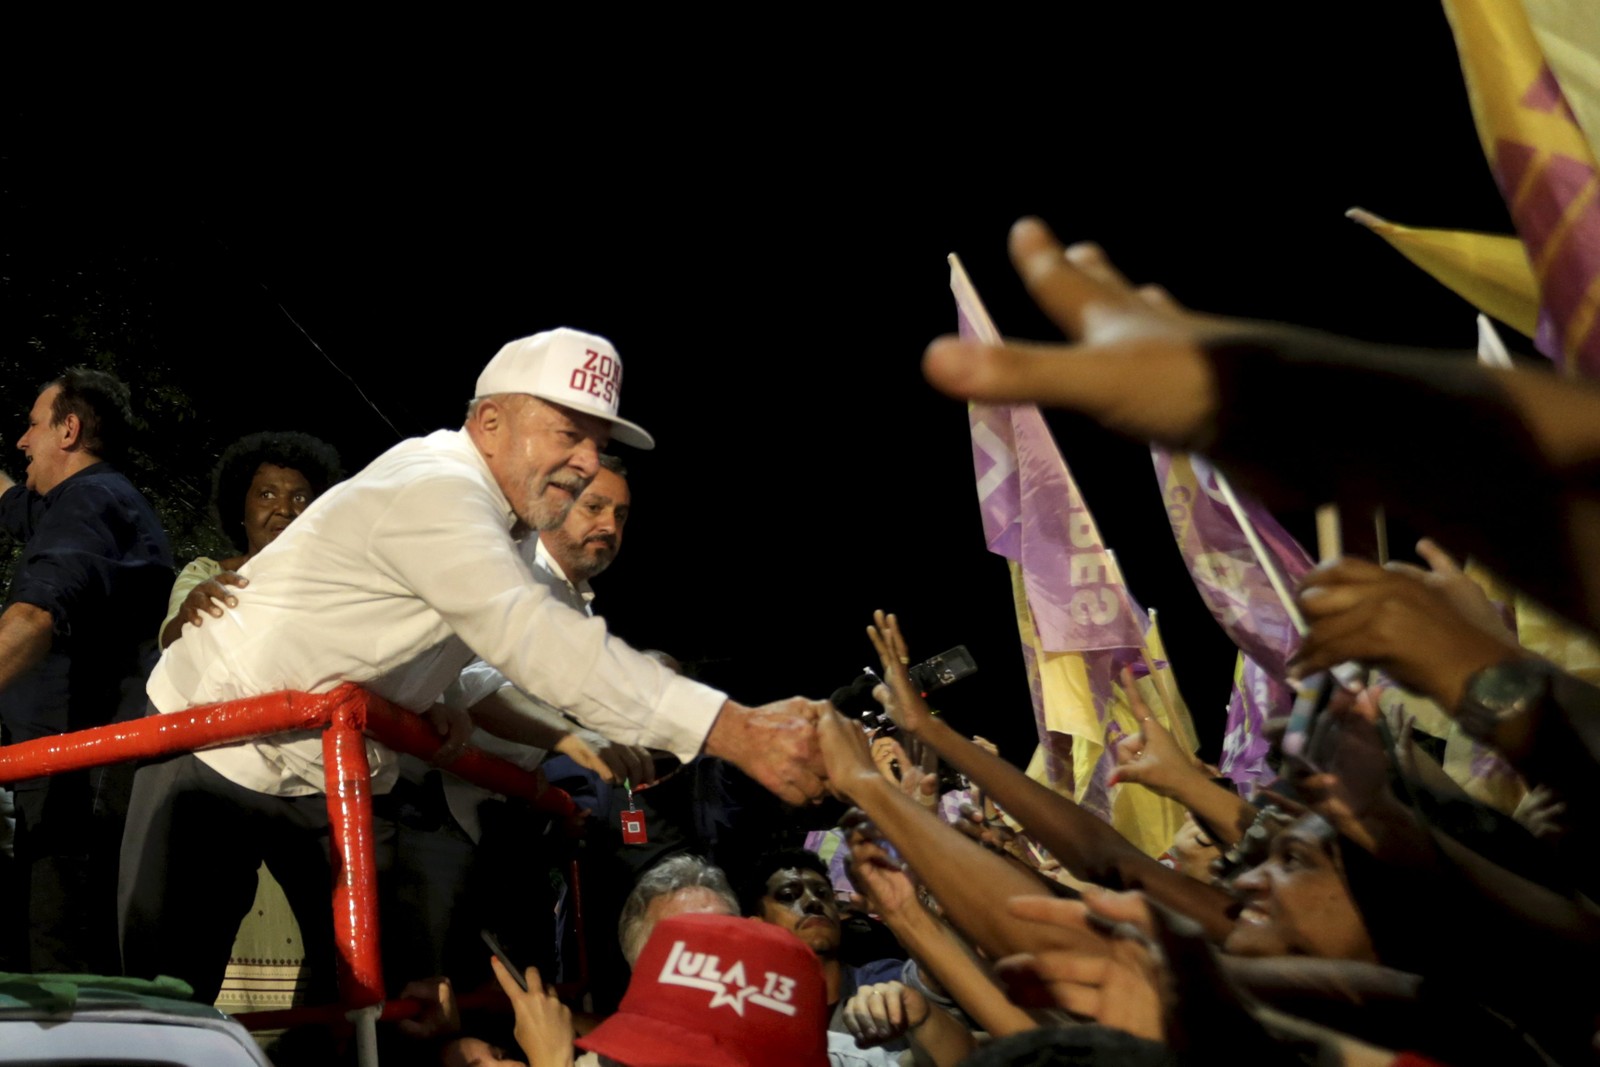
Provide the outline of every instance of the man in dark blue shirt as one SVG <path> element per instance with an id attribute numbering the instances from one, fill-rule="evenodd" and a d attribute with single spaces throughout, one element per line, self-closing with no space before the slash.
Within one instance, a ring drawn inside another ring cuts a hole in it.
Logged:
<path id="1" fill-rule="evenodd" d="M 120 453 L 130 422 L 127 387 L 108 373 L 74 367 L 40 391 L 18 446 L 29 457 L 24 487 L 0 474 L 0 527 L 23 544 L 0 618 L 0 722 L 6 743 L 23 742 L 139 715 L 144 705 L 142 678 L 153 661 L 155 639 L 173 578 L 171 554 L 158 518 L 144 497 L 107 461 Z M 2 955 L 14 970 L 119 973 L 114 922 L 115 865 L 126 799 L 119 798 L 115 767 L 15 782 L 17 827 L 13 873 L 0 888 L 0 928 L 11 934 Z M 25 945 L 20 935 L 23 915 L 29 935 Z"/>

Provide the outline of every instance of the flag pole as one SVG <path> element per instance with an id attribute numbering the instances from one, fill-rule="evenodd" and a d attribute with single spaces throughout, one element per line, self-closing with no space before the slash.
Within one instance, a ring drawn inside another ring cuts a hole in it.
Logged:
<path id="1" fill-rule="evenodd" d="M 1326 563 L 1343 555 L 1340 512 L 1337 503 L 1328 503 L 1319 506 L 1316 510 L 1316 527 L 1319 563 Z"/>
<path id="2" fill-rule="evenodd" d="M 1178 705 L 1164 679 L 1157 671 L 1149 653 L 1148 638 L 1140 641 L 1140 656 L 1160 700 L 1165 707 L 1169 722 L 1175 722 Z M 1119 586 L 1126 587 L 1115 551 L 1110 549 L 1105 549 L 1112 578 Z M 1146 612 L 1150 625 L 1154 626 L 1154 610 Z"/>
<path id="3" fill-rule="evenodd" d="M 1216 472 L 1217 485 L 1257 560 L 1284 609 L 1289 620 L 1299 635 L 1303 636 L 1309 631 L 1304 618 L 1290 594 L 1274 559 L 1266 551 L 1252 522 L 1240 503 L 1225 475 L 1219 468 Z"/>

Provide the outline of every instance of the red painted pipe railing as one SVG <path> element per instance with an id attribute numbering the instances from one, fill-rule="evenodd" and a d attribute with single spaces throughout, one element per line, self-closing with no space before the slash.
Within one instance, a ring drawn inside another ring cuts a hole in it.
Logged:
<path id="1" fill-rule="evenodd" d="M 280 732 L 323 728 L 329 721 L 328 706 L 345 687 L 324 695 L 284 692 L 82 730 L 0 747 L 0 783 L 55 774 L 109 764 L 197 750 Z"/>
<path id="2" fill-rule="evenodd" d="M 397 707 L 349 682 L 323 695 L 287 691 L 0 746 L 0 783 L 203 749 L 288 731 L 322 729 L 333 866 L 335 935 L 339 949 L 340 991 L 345 1008 L 364 1008 L 383 1001 L 369 768 L 363 735 L 368 732 L 390 748 L 427 759 L 435 755 L 443 740 L 417 715 Z M 546 785 L 542 777 L 469 746 L 448 765 L 452 773 L 495 792 L 528 800 L 538 810 L 567 818 L 569 827 L 577 810 L 568 793 Z M 574 881 L 582 982 L 587 980 L 581 901 Z M 317 1013 L 315 1008 L 269 1014 Z"/>
<path id="3" fill-rule="evenodd" d="M 359 688 L 332 703 L 330 724 L 322 736 L 333 877 L 333 920 L 335 941 L 339 948 L 339 988 L 343 1002 L 354 1009 L 382 1003 L 384 991 L 378 937 L 378 903 L 370 789 L 371 772 L 365 746 L 366 702 Z"/>

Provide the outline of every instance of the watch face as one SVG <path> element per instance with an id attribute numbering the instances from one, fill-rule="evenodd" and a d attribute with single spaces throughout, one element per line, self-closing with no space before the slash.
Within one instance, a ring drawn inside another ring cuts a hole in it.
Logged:
<path id="1" fill-rule="evenodd" d="M 1477 704 L 1498 716 L 1526 709 L 1541 697 L 1547 684 L 1546 674 L 1538 665 L 1526 662 L 1514 662 L 1494 665 L 1479 672 L 1470 682 L 1467 696 L 1469 701 Z"/>

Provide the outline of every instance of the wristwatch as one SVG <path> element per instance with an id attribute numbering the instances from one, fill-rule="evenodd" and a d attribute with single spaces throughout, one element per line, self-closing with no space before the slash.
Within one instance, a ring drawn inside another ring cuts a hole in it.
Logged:
<path id="1" fill-rule="evenodd" d="M 1499 725 L 1507 720 L 1520 717 L 1546 699 L 1550 689 L 1550 678 L 1547 665 L 1538 660 L 1522 659 L 1493 665 L 1480 670 L 1470 678 L 1455 719 L 1465 733 L 1479 741 L 1489 741 Z"/>

